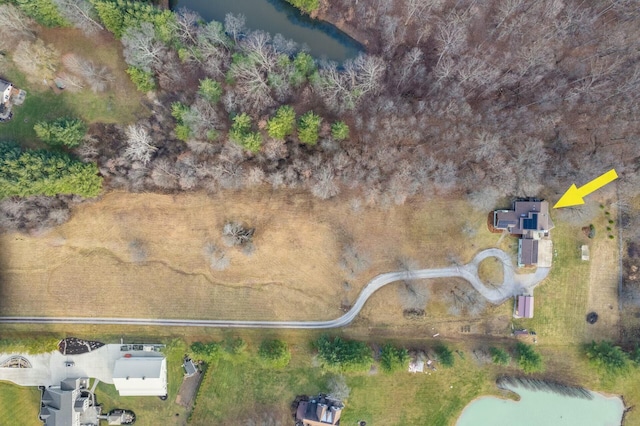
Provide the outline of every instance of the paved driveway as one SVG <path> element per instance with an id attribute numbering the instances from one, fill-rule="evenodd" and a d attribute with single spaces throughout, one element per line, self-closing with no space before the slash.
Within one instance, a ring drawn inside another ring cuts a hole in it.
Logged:
<path id="1" fill-rule="evenodd" d="M 112 374 L 114 369 L 115 361 L 128 353 L 133 353 L 136 357 L 143 356 L 163 356 L 163 354 L 156 352 L 131 351 L 125 352 L 120 350 L 120 344 L 108 344 L 88 353 L 77 355 L 63 355 L 58 351 L 35 355 L 28 355 L 17 353 L 0 353 L 0 363 L 12 355 L 20 355 L 28 359 L 33 368 L 0 368 L 0 380 L 12 382 L 22 386 L 40 386 L 59 385 L 62 380 L 72 377 L 83 377 L 96 378 L 103 382 L 113 384 Z M 73 362 L 73 366 L 67 367 L 65 364 L 69 361 Z"/>

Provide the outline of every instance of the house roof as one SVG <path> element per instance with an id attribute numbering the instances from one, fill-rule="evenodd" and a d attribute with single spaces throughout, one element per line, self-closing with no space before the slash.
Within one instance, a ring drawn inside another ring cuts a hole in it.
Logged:
<path id="1" fill-rule="evenodd" d="M 44 389 L 42 395 L 40 417 L 44 422 L 45 426 L 80 426 L 80 419 L 79 414 L 83 411 L 86 406 L 85 400 L 81 400 L 79 390 L 87 387 L 87 378 L 72 378 L 63 380 L 59 386 L 52 386 Z"/>
<path id="2" fill-rule="evenodd" d="M 519 240 L 518 263 L 520 266 L 531 265 L 537 265 L 538 261 L 539 244 L 539 240 L 523 238 Z"/>
<path id="3" fill-rule="evenodd" d="M 163 396 L 167 394 L 167 377 L 166 358 L 162 357 L 124 357 L 116 360 L 113 373 L 113 382 L 121 396 Z"/>
<path id="4" fill-rule="evenodd" d="M 524 235 L 530 237 L 537 233 L 545 233 L 554 227 L 549 215 L 549 203 L 546 201 L 515 201 L 512 210 L 498 210 L 494 212 L 494 227 L 498 229 L 507 229 L 511 234 L 518 235 Z"/>
<path id="5" fill-rule="evenodd" d="M 517 313 L 518 317 L 525 318 L 533 318 L 534 300 L 533 296 L 518 296 L 517 303 Z"/>
<path id="6" fill-rule="evenodd" d="M 343 406 L 342 402 L 322 395 L 320 395 L 308 401 L 301 401 L 298 406 L 296 413 L 296 420 L 300 420 L 306 426 L 316 426 L 339 425 L 339 422 Z"/>
<path id="7" fill-rule="evenodd" d="M 8 87 L 12 87 L 12 84 L 9 82 L 2 79 L 0 79 L 0 92 L 4 92 Z"/>
<path id="8" fill-rule="evenodd" d="M 185 369 L 185 375 L 188 377 L 192 376 L 197 373 L 197 368 L 191 359 L 186 359 L 184 362 L 183 366 Z"/>

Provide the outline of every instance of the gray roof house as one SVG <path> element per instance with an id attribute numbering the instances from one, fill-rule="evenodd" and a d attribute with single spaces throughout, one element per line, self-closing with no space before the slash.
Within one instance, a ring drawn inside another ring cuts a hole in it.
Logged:
<path id="1" fill-rule="evenodd" d="M 540 240 L 549 236 L 549 231 L 555 227 L 549 215 L 549 204 L 547 201 L 531 200 L 524 200 L 522 201 L 515 201 L 512 210 L 495 210 L 493 216 L 494 216 L 493 225 L 495 229 L 507 231 L 509 234 L 520 237 L 518 245 L 518 266 L 538 266 L 539 256 Z"/>
<path id="2" fill-rule="evenodd" d="M 322 394 L 312 398 L 308 401 L 300 401 L 296 411 L 296 421 L 300 423 L 304 426 L 328 426 L 326 425 L 338 426 L 340 422 L 341 413 L 344 406 L 342 402 L 329 396 Z"/>
<path id="3" fill-rule="evenodd" d="M 101 412 L 99 407 L 94 406 L 95 401 L 93 395 L 88 388 L 89 382 L 89 378 L 67 378 L 61 382 L 60 386 L 50 386 L 43 389 L 39 418 L 43 421 L 45 426 L 87 426 L 98 425 L 97 415 Z"/>
<path id="4" fill-rule="evenodd" d="M 26 92 L 15 87 L 9 82 L 0 78 L 0 121 L 8 121 L 12 116 L 11 109 L 12 111 L 12 105 L 19 105 L 23 103 L 26 96 Z"/>
<path id="5" fill-rule="evenodd" d="M 0 79 L 0 95 L 1 93 L 0 103 L 5 104 L 9 101 L 13 87 L 11 83 L 6 81 L 2 79 Z"/>

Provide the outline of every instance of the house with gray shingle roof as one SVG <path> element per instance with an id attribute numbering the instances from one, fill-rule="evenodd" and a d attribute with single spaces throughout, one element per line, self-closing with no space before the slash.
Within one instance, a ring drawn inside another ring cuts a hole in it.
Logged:
<path id="1" fill-rule="evenodd" d="M 549 231 L 555 227 L 549 215 L 549 204 L 547 201 L 535 200 L 520 200 L 514 202 L 512 210 L 496 210 L 493 214 L 493 225 L 495 229 L 505 231 L 512 235 L 520 237 L 518 244 L 518 266 L 538 266 L 540 241 L 541 240 L 549 237 Z"/>
<path id="2" fill-rule="evenodd" d="M 94 406 L 95 400 L 93 395 L 88 388 L 89 378 L 67 378 L 61 382 L 59 386 L 50 386 L 43 388 L 39 418 L 43 421 L 45 426 L 70 426 L 93 425 L 97 426 L 98 422 L 97 417 L 100 413 L 100 407 Z"/>

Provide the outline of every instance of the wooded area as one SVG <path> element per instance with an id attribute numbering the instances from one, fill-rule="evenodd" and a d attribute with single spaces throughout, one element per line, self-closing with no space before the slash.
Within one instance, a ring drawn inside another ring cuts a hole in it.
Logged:
<path id="1" fill-rule="evenodd" d="M 197 14 L 182 9 L 175 13 L 130 0 L 37 0 L 41 7 L 3 5 L 0 22 L 25 12 L 44 25 L 73 25 L 90 34 L 104 27 L 121 40 L 130 75 L 141 90 L 154 90 L 153 116 L 128 127 L 109 125 L 91 127 L 90 141 L 75 151 L 84 161 L 96 161 L 108 188 L 160 191 L 240 189 L 265 184 L 274 187 L 305 188 L 321 199 L 348 192 L 362 203 L 374 205 L 401 204 L 412 196 L 427 197 L 454 193 L 466 197 L 479 209 L 490 209 L 504 196 L 557 196 L 572 182 L 585 182 L 602 171 L 615 167 L 620 175 L 620 191 L 627 199 L 640 192 L 637 127 L 640 66 L 637 48 L 640 12 L 633 2 L 544 1 L 533 4 L 519 0 L 497 1 L 370 1 L 340 0 L 321 2 L 317 13 L 367 35 L 366 52 L 341 64 L 311 58 L 293 41 L 245 27 L 243 16 L 227 15 L 225 22 L 204 22 Z M 17 28 L 13 36 L 27 41 L 37 36 L 30 28 Z M 181 105 L 179 117 L 171 105 Z"/>

